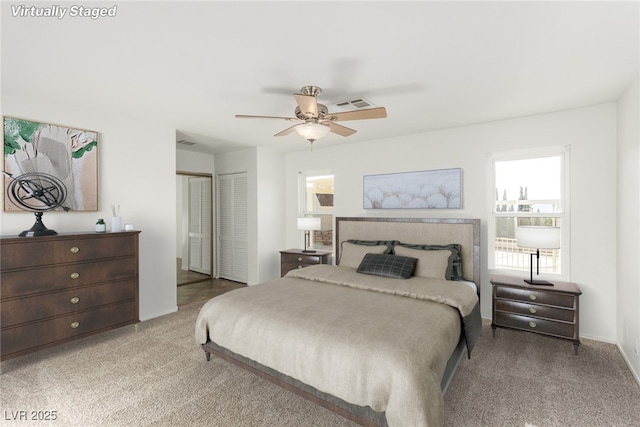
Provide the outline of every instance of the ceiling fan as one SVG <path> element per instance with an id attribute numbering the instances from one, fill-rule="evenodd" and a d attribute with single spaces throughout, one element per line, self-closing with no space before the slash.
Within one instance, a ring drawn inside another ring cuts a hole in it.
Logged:
<path id="1" fill-rule="evenodd" d="M 385 108 L 381 107 L 334 113 L 329 113 L 326 106 L 317 102 L 317 97 L 322 92 L 321 88 L 314 86 L 305 86 L 300 89 L 301 93 L 294 93 L 293 95 L 297 103 L 294 113 L 295 117 L 264 116 L 248 115 L 236 115 L 235 118 L 254 118 L 277 119 L 295 122 L 301 122 L 274 135 L 275 136 L 284 136 L 296 131 L 303 137 L 308 140 L 311 144 L 325 135 L 330 132 L 346 137 L 356 133 L 356 130 L 338 124 L 335 122 L 342 121 L 383 118 L 387 116 Z"/>

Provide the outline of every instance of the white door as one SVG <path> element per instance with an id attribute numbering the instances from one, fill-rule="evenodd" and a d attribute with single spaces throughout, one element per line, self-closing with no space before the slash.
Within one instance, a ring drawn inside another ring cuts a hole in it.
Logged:
<path id="1" fill-rule="evenodd" d="M 248 270 L 247 193 L 247 174 L 243 173 L 218 175 L 218 191 L 219 201 L 218 216 L 219 220 L 218 235 L 219 243 L 218 248 L 220 277 L 244 283 L 248 281 Z"/>
<path id="2" fill-rule="evenodd" d="M 212 178 L 204 177 L 189 177 L 189 270 L 197 272 L 211 275 L 212 266 Z"/>

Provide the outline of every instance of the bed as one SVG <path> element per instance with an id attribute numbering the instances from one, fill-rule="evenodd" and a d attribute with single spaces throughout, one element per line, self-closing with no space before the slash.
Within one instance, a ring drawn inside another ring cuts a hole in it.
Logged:
<path id="1" fill-rule="evenodd" d="M 443 423 L 443 396 L 460 360 L 465 354 L 469 357 L 481 330 L 480 308 L 479 219 L 433 219 L 338 217 L 336 223 L 335 265 L 317 265 L 292 271 L 282 278 L 223 294 L 205 303 L 196 320 L 195 336 L 209 360 L 212 355 L 223 358 L 362 425 L 369 426 L 437 426 Z"/>

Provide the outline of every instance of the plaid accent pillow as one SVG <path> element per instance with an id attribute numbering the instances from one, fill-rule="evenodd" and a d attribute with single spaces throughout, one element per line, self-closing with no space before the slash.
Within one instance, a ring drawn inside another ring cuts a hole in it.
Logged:
<path id="1" fill-rule="evenodd" d="M 416 267 L 417 259 L 408 257 L 385 254 L 379 254 L 368 253 L 364 257 L 357 269 L 357 273 L 369 274 L 393 278 L 405 279 L 411 277 Z"/>

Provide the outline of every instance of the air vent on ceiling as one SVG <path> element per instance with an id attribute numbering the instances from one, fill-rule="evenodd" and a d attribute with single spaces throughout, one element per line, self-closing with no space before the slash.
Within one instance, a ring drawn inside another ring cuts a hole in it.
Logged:
<path id="1" fill-rule="evenodd" d="M 373 108 L 377 107 L 373 103 L 366 99 L 362 97 L 359 98 L 356 98 L 349 100 L 336 103 L 336 107 L 337 106 L 343 109 L 350 110 L 354 108 L 359 109 L 364 109 Z"/>
<path id="2" fill-rule="evenodd" d="M 186 145 L 188 146 L 195 145 L 195 143 L 187 140 L 181 140 L 177 141 L 177 144 Z"/>

